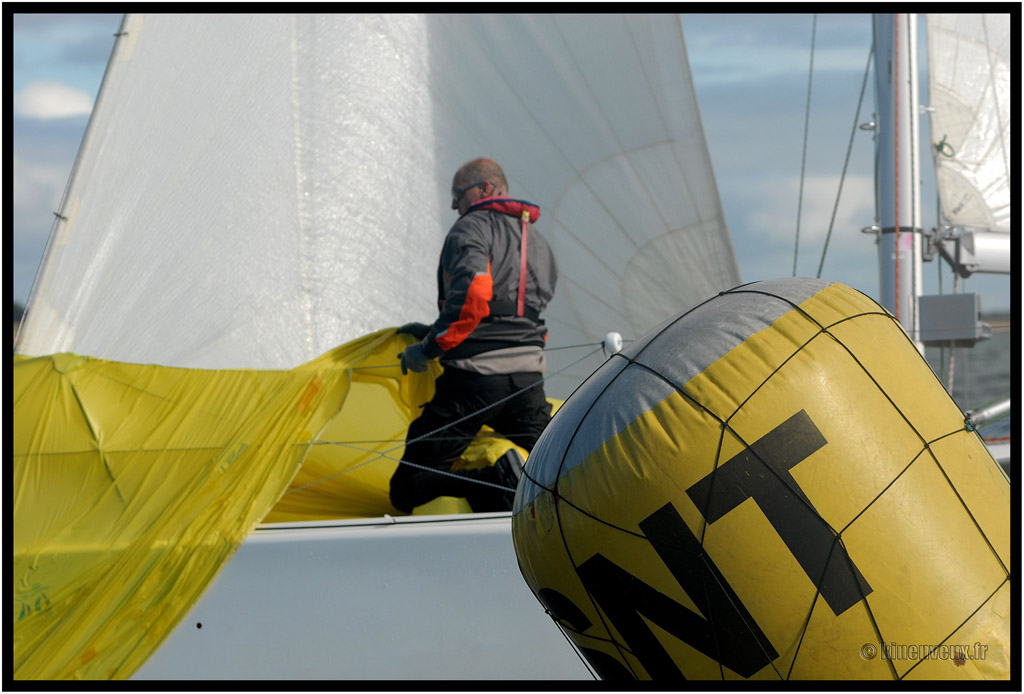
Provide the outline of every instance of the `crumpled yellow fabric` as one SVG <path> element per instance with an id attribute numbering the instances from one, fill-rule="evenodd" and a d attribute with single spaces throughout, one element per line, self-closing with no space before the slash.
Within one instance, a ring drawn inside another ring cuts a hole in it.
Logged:
<path id="1" fill-rule="evenodd" d="M 388 481 L 403 451 L 406 427 L 433 392 L 433 381 L 442 369 L 434 362 L 427 373 L 402 375 L 396 357 L 411 340 L 389 329 L 352 341 L 308 363 L 287 371 L 185 369 L 114 362 L 71 354 L 14 359 L 14 437 L 13 511 L 14 545 L 14 675 L 15 679 L 128 678 L 175 627 L 258 522 L 398 514 L 387 498 Z M 476 445 L 468 455 L 492 462 L 512 444 L 497 439 Z M 453 499 L 432 507 L 433 512 L 466 510 Z"/>

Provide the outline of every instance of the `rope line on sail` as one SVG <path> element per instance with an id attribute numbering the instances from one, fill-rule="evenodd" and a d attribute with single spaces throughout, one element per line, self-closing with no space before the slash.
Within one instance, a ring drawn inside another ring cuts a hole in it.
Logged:
<path id="1" fill-rule="evenodd" d="M 870 75 L 870 69 L 874 52 L 874 44 L 869 48 L 867 61 L 857 106 L 842 170 L 835 202 L 816 277 L 821 278 L 824 264 L 831 236 L 833 231 L 839 204 L 857 130 L 864 96 Z"/>
<path id="2" fill-rule="evenodd" d="M 913 467 L 923 465 L 922 461 L 931 459 L 935 464 L 986 544 L 989 550 L 1004 571 L 1005 577 L 998 587 L 967 616 L 957 629 L 967 623 L 1010 579 L 1010 571 L 994 547 L 975 516 L 936 457 L 930 454 L 932 445 L 946 438 L 973 431 L 967 419 L 962 427 L 938 436 L 930 440 L 924 437 L 857 356 L 832 330 L 838 326 L 865 315 L 878 315 L 893 318 L 886 313 L 868 313 L 847 317 L 828 325 L 824 325 L 806 312 L 799 306 L 783 297 L 767 292 L 761 292 L 739 289 L 729 293 L 755 293 L 773 297 L 788 304 L 818 327 L 818 331 L 801 345 L 755 388 L 748 397 L 735 406 L 732 413 L 723 419 L 680 386 L 648 366 L 636 361 L 643 350 L 632 358 L 624 357 L 632 364 L 645 369 L 674 389 L 684 398 L 719 422 L 721 428 L 719 446 L 715 456 L 715 464 L 711 483 L 713 490 L 714 478 L 723 463 L 721 459 L 722 449 L 721 440 L 727 430 L 762 462 L 768 472 L 789 489 L 789 483 L 729 424 L 751 398 L 774 377 L 784 365 L 793 359 L 815 340 L 829 338 L 833 340 L 846 351 L 921 442 L 921 446 L 907 465 L 890 480 L 888 484 L 870 499 L 862 510 L 842 528 L 837 531 L 807 499 L 803 499 L 799 494 L 795 495 L 816 517 L 825 522 L 834 535 L 829 557 L 825 564 L 826 570 L 836 547 L 844 547 L 842 536 L 851 526 Z M 552 495 L 555 505 L 555 517 L 567 555 L 578 573 L 579 563 L 572 560 L 572 552 L 565 535 L 562 516 L 558 509 L 560 504 L 564 504 L 582 514 L 617 531 L 651 542 L 647 536 L 604 519 L 581 507 L 559 494 L 558 485 L 561 470 L 570 446 L 566 446 L 552 488 L 531 476 L 529 470 L 524 469 L 524 478 Z M 808 610 L 796 649 L 786 675 L 782 674 L 770 658 L 768 664 L 782 680 L 788 680 L 792 673 L 809 624 L 828 572 L 824 569 L 815 584 L 815 595 Z M 881 644 L 889 640 L 883 636 L 881 627 L 867 599 L 862 585 L 857 581 L 860 598 L 872 627 Z M 699 540 L 702 553 L 708 524 L 706 509 L 702 509 L 704 524 Z M 894 679 L 903 679 L 896 670 L 890 659 L 888 665 Z M 852 572 L 856 567 L 847 553 L 846 564 Z M 712 633 L 717 633 L 712 616 L 708 615 Z M 604 616 L 601 610 L 595 611 L 604 624 Z M 677 550 L 690 553 L 685 547 L 673 546 Z M 621 650 L 620 644 L 612 638 L 611 643 Z M 614 380 L 605 385 L 605 391 Z M 606 632 L 612 634 L 605 623 Z M 722 671 L 720 658 L 718 670 Z M 587 593 L 593 603 L 594 597 Z"/>
<path id="3" fill-rule="evenodd" d="M 298 492 L 360 468 L 381 458 L 397 460 L 399 464 L 403 464 L 445 475 L 456 477 L 464 481 L 495 487 L 508 491 L 515 491 L 506 487 L 474 479 L 439 469 L 420 465 L 389 455 L 392 451 L 432 436 L 516 397 L 527 390 L 537 387 L 553 377 L 559 375 L 599 352 L 603 347 L 603 343 L 588 343 L 580 347 L 598 346 L 593 350 L 559 370 L 544 376 L 536 382 L 517 390 L 509 395 L 425 434 L 382 451 L 363 448 L 342 442 L 327 442 L 313 441 L 314 445 L 318 443 L 337 445 L 376 454 L 376 456 L 355 466 L 340 471 L 297 488 L 286 491 L 282 496 Z"/>
<path id="4" fill-rule="evenodd" d="M 797 277 L 797 266 L 802 205 L 803 193 L 805 178 L 807 149 L 809 134 L 809 123 L 812 92 L 813 71 L 816 35 L 817 14 L 813 14 L 812 34 L 809 71 L 803 140 L 803 148 L 799 189 L 793 267 L 793 277 Z"/>

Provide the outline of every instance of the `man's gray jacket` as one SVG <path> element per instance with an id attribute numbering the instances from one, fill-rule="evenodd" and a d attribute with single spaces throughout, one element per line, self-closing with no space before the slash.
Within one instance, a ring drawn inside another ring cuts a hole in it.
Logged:
<path id="1" fill-rule="evenodd" d="M 557 266 L 549 245 L 533 225 L 539 216 L 539 208 L 527 202 L 504 197 L 489 197 L 476 202 L 456 222 L 446 236 L 438 268 L 438 294 L 439 316 L 422 342 L 428 357 L 441 357 L 442 363 L 462 360 L 495 350 L 530 346 L 543 349 L 548 332 L 540 315 L 553 296 L 557 277 Z M 524 229 L 526 238 L 526 264 L 522 264 L 521 251 Z M 525 278 L 525 288 L 520 290 L 520 277 Z"/>

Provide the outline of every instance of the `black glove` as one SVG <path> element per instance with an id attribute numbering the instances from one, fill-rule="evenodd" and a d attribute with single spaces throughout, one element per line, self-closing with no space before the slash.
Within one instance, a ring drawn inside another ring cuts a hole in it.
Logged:
<path id="1" fill-rule="evenodd" d="M 422 372 L 427 370 L 427 363 L 428 359 L 423 344 L 418 342 L 408 346 L 403 353 L 399 355 L 401 368 L 403 374 L 407 374 L 409 370 L 416 372 Z"/>
<path id="2" fill-rule="evenodd" d="M 418 340 L 422 340 L 429 333 L 430 326 L 419 322 L 411 322 L 404 325 L 397 329 L 396 334 L 407 334 L 411 335 Z"/>

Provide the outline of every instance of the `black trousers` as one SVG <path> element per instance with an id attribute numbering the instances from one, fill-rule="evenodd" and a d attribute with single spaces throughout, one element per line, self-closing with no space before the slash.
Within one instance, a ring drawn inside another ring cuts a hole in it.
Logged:
<path id="1" fill-rule="evenodd" d="M 472 441 L 481 427 L 486 424 L 503 436 L 530 452 L 551 416 L 551 407 L 544 395 L 540 374 L 483 375 L 446 366 L 443 374 L 437 379 L 434 398 L 424 406 L 423 413 L 410 424 L 403 460 L 430 468 L 426 470 L 401 463 L 390 480 L 390 500 L 395 507 L 405 512 L 440 496 L 466 497 L 475 512 L 510 510 L 502 490 L 475 483 L 474 479 L 503 486 L 494 466 L 451 472 L 450 468 Z M 463 418 L 467 418 L 424 439 L 419 438 Z M 519 393 L 499 405 L 480 410 L 514 393 Z M 439 474 L 433 470 L 444 471 L 449 474 Z"/>

